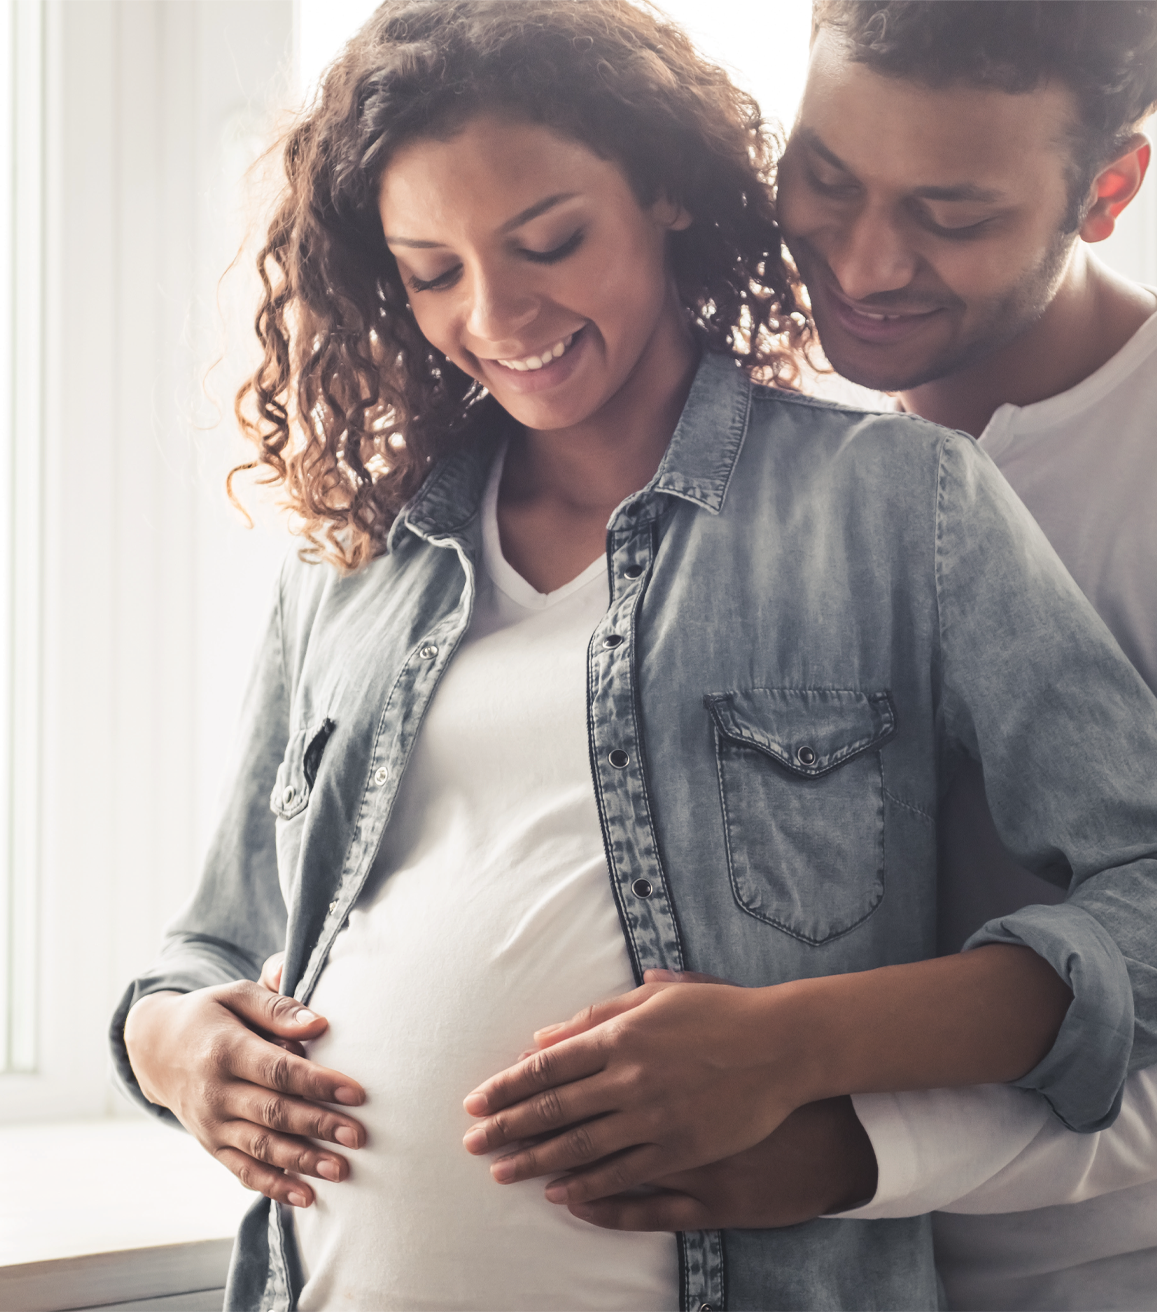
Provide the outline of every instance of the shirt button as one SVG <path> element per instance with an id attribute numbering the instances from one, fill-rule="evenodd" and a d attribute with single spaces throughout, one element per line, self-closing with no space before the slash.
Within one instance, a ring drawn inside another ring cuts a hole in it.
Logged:
<path id="1" fill-rule="evenodd" d="M 282 796 L 283 804 L 287 806 L 292 803 L 295 796 L 295 789 L 291 785 L 285 788 Z"/>
<path id="2" fill-rule="evenodd" d="M 706 1303 L 702 1303 L 699 1307 L 698 1312 L 712 1312 L 712 1308 L 710 1304 Z"/>
<path id="3" fill-rule="evenodd" d="M 624 769 L 629 763 L 630 758 L 628 753 L 622 749 L 613 749 L 608 755 L 608 760 L 611 765 L 618 769 Z"/>
<path id="4" fill-rule="evenodd" d="M 338 899 L 333 899 L 329 905 L 328 911 L 331 916 L 336 910 L 338 906 Z"/>
<path id="5" fill-rule="evenodd" d="M 374 784 L 380 787 L 389 779 L 389 770 L 387 766 L 381 765 L 375 771 L 373 777 Z"/>
<path id="6" fill-rule="evenodd" d="M 632 885 L 632 890 L 639 898 L 648 898 L 651 894 L 653 890 L 652 884 L 646 878 L 639 878 L 634 881 Z"/>
<path id="7" fill-rule="evenodd" d="M 811 766 L 815 764 L 817 759 L 817 754 L 811 746 L 804 745 L 798 748 L 796 754 L 798 761 L 805 766 Z"/>
<path id="8" fill-rule="evenodd" d="M 433 643 L 424 643 L 419 650 L 419 656 L 424 659 L 432 659 L 437 656 L 439 649 L 437 645 Z"/>
<path id="9" fill-rule="evenodd" d="M 637 564 L 628 566 L 622 571 L 624 576 L 629 579 L 637 579 L 643 574 L 644 570 L 643 566 Z"/>
<path id="10" fill-rule="evenodd" d="M 606 649 L 614 649 L 623 643 L 624 639 L 621 635 L 615 634 L 608 634 L 603 641 L 603 647 Z"/>

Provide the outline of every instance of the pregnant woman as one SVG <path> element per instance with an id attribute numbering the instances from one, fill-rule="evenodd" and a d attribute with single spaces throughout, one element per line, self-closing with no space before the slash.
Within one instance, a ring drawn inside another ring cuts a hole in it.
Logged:
<path id="1" fill-rule="evenodd" d="M 285 144 L 286 188 L 261 257 L 263 363 L 241 397 L 258 460 L 297 511 L 308 550 L 287 560 L 246 706 L 238 773 L 198 891 L 172 928 L 156 967 L 129 988 L 112 1029 L 119 1074 L 136 1098 L 183 1125 L 262 1198 L 242 1223 L 226 1298 L 231 1309 L 936 1307 L 928 1218 L 669 1235 L 602 1231 L 560 1205 L 713 1161 L 763 1140 L 791 1115 L 841 1107 L 853 1091 L 1021 1080 L 1082 1130 L 1111 1122 L 1129 1065 L 1154 1059 L 1157 1002 L 1149 991 L 1156 825 L 1157 709 L 998 475 L 965 439 L 908 416 L 866 414 L 807 400 L 790 389 L 806 330 L 770 200 L 774 147 L 753 103 L 654 13 L 617 0 L 388 0 L 350 44 Z M 964 953 L 934 962 L 936 804 L 960 760 L 982 760 L 993 808 L 1029 856 L 1068 862 L 1074 876 L 1070 901 L 991 922 Z M 533 1096 L 505 1119 L 493 1081 L 542 1025 L 640 984 L 647 969 L 707 971 L 742 985 L 657 987 L 619 1023 L 652 1043 L 654 1073 L 579 1035 L 525 1061 L 500 1090 Z M 551 1066 L 578 1080 L 582 1189 L 536 1182 L 545 1158 L 490 1146 L 560 1122 L 532 1093 Z M 255 984 L 266 956 L 283 949 L 281 997 Z"/>

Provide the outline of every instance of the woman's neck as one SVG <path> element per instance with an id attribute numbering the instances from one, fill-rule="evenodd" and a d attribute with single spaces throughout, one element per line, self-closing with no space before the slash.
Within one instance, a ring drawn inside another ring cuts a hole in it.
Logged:
<path id="1" fill-rule="evenodd" d="M 580 574 L 605 548 L 606 523 L 617 504 L 653 478 L 681 414 L 697 368 L 699 349 L 680 309 L 677 315 L 665 315 L 625 384 L 605 406 L 581 424 L 565 429 L 546 431 L 520 429 L 511 437 L 499 496 L 498 517 L 503 552 L 510 564 L 539 591 L 551 592 Z"/>

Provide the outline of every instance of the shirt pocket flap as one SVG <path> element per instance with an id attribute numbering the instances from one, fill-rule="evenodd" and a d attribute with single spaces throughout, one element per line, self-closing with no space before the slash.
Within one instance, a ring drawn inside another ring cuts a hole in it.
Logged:
<path id="1" fill-rule="evenodd" d="M 826 774 L 862 753 L 882 745 L 895 732 L 895 716 L 888 694 L 826 689 L 776 689 L 759 688 L 709 696 L 705 699 L 720 733 L 731 741 L 763 752 L 797 775 L 813 779 Z"/>
<path id="2" fill-rule="evenodd" d="M 306 805 L 309 798 L 309 790 L 305 774 L 305 753 L 310 730 L 306 728 L 298 731 L 290 738 L 283 760 L 278 767 L 275 781 L 270 797 L 270 808 L 278 818 L 286 820 L 296 816 Z"/>

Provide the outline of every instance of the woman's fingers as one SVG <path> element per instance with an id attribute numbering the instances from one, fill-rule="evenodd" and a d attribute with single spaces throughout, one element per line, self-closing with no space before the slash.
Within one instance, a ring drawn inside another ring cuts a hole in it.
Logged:
<path id="1" fill-rule="evenodd" d="M 218 1127 L 217 1135 L 222 1145 L 236 1149 L 257 1161 L 282 1171 L 317 1177 L 333 1182 L 343 1180 L 349 1175 L 349 1164 L 344 1158 L 297 1136 L 276 1132 L 261 1124 L 239 1119 L 225 1122 Z"/>
<path id="2" fill-rule="evenodd" d="M 687 1194 L 670 1191 L 663 1191 L 647 1195 L 625 1195 L 570 1205 L 569 1209 L 577 1218 L 599 1227 L 627 1231 L 688 1231 L 708 1228 L 707 1210 L 701 1201 Z"/>
<path id="3" fill-rule="evenodd" d="M 595 1114 L 600 1108 L 587 1108 L 571 1098 L 561 1101 L 556 1086 L 578 1081 L 603 1069 L 603 1058 L 600 1042 L 585 1038 L 534 1052 L 526 1059 L 492 1077 L 465 1098 L 464 1107 L 468 1114 L 478 1117 L 499 1112 L 527 1099 L 534 1099 L 533 1108 L 518 1108 L 528 1114 L 508 1118 L 499 1125 L 496 1117 L 471 1131 L 467 1137 L 471 1151 L 487 1151 L 470 1145 L 480 1141 L 474 1136 L 479 1127 L 486 1130 L 488 1148 L 495 1148 L 513 1139 L 559 1127 Z M 549 1091 L 548 1097 L 533 1098 L 542 1091 Z"/>
<path id="4" fill-rule="evenodd" d="M 223 1146 L 213 1153 L 220 1162 L 236 1176 L 243 1186 L 277 1201 L 292 1206 L 305 1208 L 314 1202 L 314 1193 L 306 1183 L 282 1172 L 230 1146 Z"/>
<path id="5" fill-rule="evenodd" d="M 261 986 L 274 993 L 279 993 L 281 987 L 282 969 L 284 961 L 285 953 L 281 951 L 273 954 L 264 962 L 259 980 Z"/>
<path id="6" fill-rule="evenodd" d="M 359 1149 L 365 1142 L 365 1130 L 359 1123 L 312 1102 L 274 1093 L 268 1088 L 240 1081 L 226 1086 L 220 1099 L 219 1116 L 222 1121 L 233 1120 L 252 1124 L 266 1133 L 272 1131 L 283 1134 L 336 1143 L 348 1149 Z"/>
<path id="7" fill-rule="evenodd" d="M 629 992 L 585 1008 L 566 1021 L 544 1027 L 536 1031 L 533 1037 L 539 1048 L 548 1048 L 566 1039 L 587 1032 L 606 1021 L 635 1008 L 675 981 L 647 983 Z M 648 972 L 648 974 L 674 974 L 674 972 Z"/>

